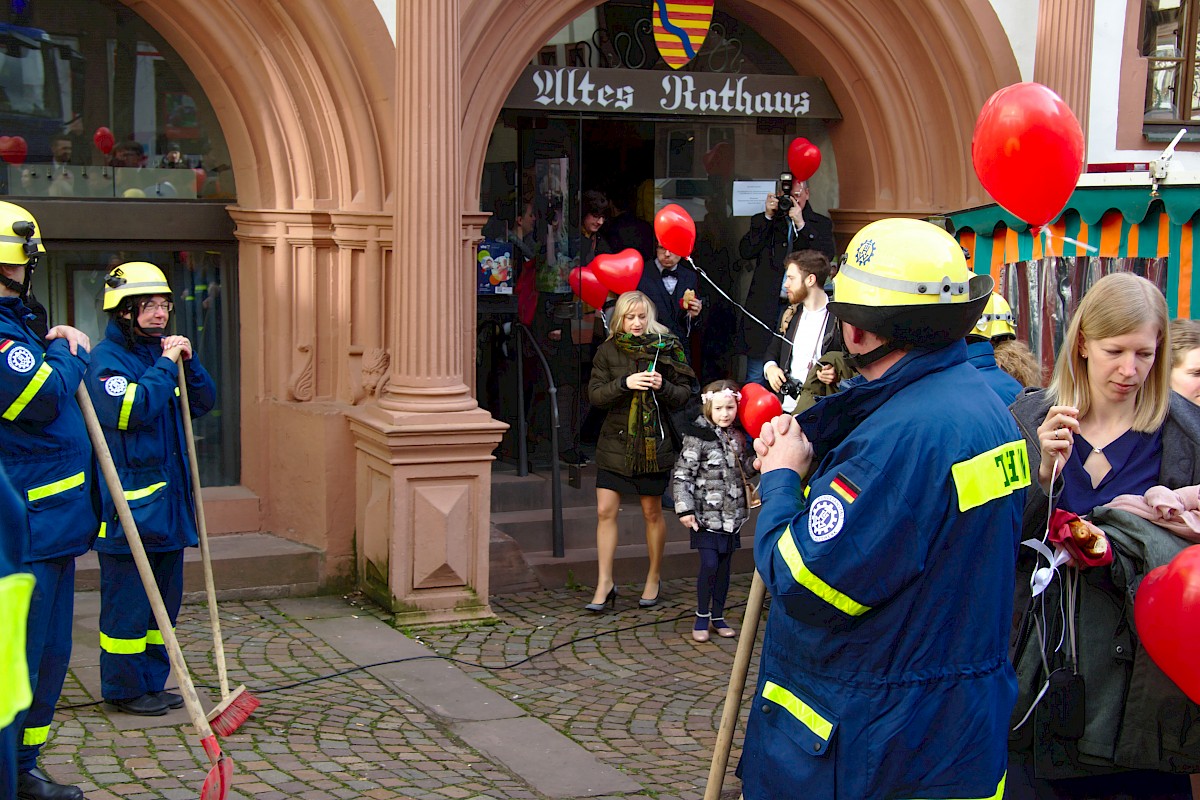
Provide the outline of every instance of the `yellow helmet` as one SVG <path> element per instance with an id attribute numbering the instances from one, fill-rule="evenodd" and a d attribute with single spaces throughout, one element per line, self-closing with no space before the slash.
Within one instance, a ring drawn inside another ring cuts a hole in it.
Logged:
<path id="1" fill-rule="evenodd" d="M 994 283 L 989 275 L 972 275 L 960 245 L 947 231 L 931 223 L 914 219 L 896 218 L 872 222 L 859 231 L 847 247 L 847 260 L 834 279 L 834 299 L 829 309 L 839 319 L 891 341 L 923 347 L 940 347 L 963 337 L 972 329 L 991 293 Z"/>
<path id="2" fill-rule="evenodd" d="M 21 266 L 35 262 L 40 254 L 46 252 L 41 239 L 40 230 L 32 214 L 22 207 L 8 202 L 0 201 L 0 264 Z"/>
<path id="3" fill-rule="evenodd" d="M 116 309 L 120 302 L 127 297 L 154 295 L 172 296 L 172 292 L 162 271 L 154 264 L 147 262 L 127 262 L 116 267 L 106 276 L 102 310 L 109 311 Z"/>
<path id="4" fill-rule="evenodd" d="M 988 339 L 1005 338 L 1016 338 L 1015 319 L 1009 304 L 1003 296 L 998 293 L 993 292 L 986 305 L 983 312 L 971 333 Z"/>

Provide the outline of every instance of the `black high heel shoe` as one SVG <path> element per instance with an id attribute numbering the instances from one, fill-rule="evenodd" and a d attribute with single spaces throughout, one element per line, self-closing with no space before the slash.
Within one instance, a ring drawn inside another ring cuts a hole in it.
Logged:
<path id="1" fill-rule="evenodd" d="M 604 613 L 609 606 L 615 611 L 615 605 L 618 592 L 615 583 L 606 596 L 604 601 L 597 603 L 589 603 L 585 605 L 585 609 L 590 612 L 595 614 Z"/>
<path id="2" fill-rule="evenodd" d="M 657 585 L 655 597 L 647 599 L 648 598 L 639 598 L 638 605 L 642 608 L 650 608 L 655 606 L 658 604 L 661 593 L 661 578 Z"/>

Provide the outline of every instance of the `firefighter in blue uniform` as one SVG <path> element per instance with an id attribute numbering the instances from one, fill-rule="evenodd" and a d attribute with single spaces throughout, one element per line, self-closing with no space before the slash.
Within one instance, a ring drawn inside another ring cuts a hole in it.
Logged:
<path id="1" fill-rule="evenodd" d="M 25 567 L 36 580 L 29 611 L 26 645 L 29 678 L 33 695 L 29 710 L 15 718 L 19 730 L 17 796 L 23 800 L 67 800 L 84 797 L 77 787 L 55 783 L 37 767 L 37 758 L 46 740 L 70 660 L 73 614 L 75 558 L 87 551 L 98 527 L 92 451 L 75 393 L 88 364 L 90 343 L 85 333 L 68 326 L 54 326 L 44 338 L 28 326 L 33 314 L 19 298 L 26 296 L 34 267 L 44 250 L 36 222 L 24 208 L 0 201 L 0 459 L 13 486 L 26 505 Z"/>
<path id="2" fill-rule="evenodd" d="M 197 545 L 193 495 L 177 380 L 177 362 L 183 359 L 192 416 L 207 414 L 215 402 L 215 384 L 194 353 L 187 337 L 166 334 L 172 306 L 172 292 L 160 268 L 147 262 L 128 262 L 113 269 L 105 279 L 103 306 L 110 316 L 104 340 L 96 346 L 85 382 L 116 463 L 117 471 L 171 621 L 174 625 L 182 601 L 184 548 Z M 101 687 L 104 700 L 119 711 L 142 716 L 158 716 L 183 705 L 180 695 L 163 690 L 170 668 L 162 638 L 107 487 L 102 487 L 102 524 L 95 543 L 101 570 Z"/>
<path id="3" fill-rule="evenodd" d="M 26 654 L 26 639 L 28 614 L 35 578 L 23 568 L 27 536 L 27 518 L 24 504 L 13 488 L 0 463 L 0 797 L 12 797 L 16 795 L 18 726 L 14 723 L 16 716 L 29 707 L 32 699 Z"/>
<path id="4" fill-rule="evenodd" d="M 967 362 L 965 336 L 979 317 L 993 284 L 989 276 L 970 276 L 959 245 L 946 232 L 924 221 L 893 219 L 870 223 L 851 241 L 829 310 L 842 321 L 845 342 L 861 373 L 846 390 L 824 399 L 796 419 L 782 415 L 766 425 L 755 445 L 764 474 L 755 545 L 756 566 L 773 597 L 740 769 L 746 800 L 793 798 L 1002 798 L 1008 722 L 1017 689 L 1006 651 L 1024 489 L 1030 479 L 1024 444 L 1007 409 Z M 801 480 L 815 464 L 806 491 Z"/>

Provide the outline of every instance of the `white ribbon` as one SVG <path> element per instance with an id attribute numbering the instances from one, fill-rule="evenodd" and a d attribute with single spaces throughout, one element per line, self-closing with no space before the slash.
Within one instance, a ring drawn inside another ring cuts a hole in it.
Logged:
<path id="1" fill-rule="evenodd" d="M 1035 569 L 1030 579 L 1030 583 L 1033 598 L 1039 596 L 1052 581 L 1059 567 L 1071 559 L 1070 554 L 1060 546 L 1056 544 L 1053 551 L 1041 541 L 1032 538 L 1023 541 L 1022 545 L 1032 548 L 1044 557 L 1049 565 Z"/>

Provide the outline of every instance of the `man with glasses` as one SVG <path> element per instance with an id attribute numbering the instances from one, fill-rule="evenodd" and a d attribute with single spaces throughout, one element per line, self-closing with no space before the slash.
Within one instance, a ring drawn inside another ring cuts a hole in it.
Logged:
<path id="1" fill-rule="evenodd" d="M 807 181 L 799 181 L 793 187 L 786 213 L 780 213 L 780 197 L 773 193 L 767 195 L 764 212 L 752 216 L 749 229 L 739 244 L 739 256 L 745 260 L 754 260 L 756 265 L 744 305 L 763 325 L 742 315 L 738 320 L 739 342 L 747 358 L 746 382 L 765 384 L 763 371 L 765 354 L 780 317 L 787 304 L 787 295 L 784 286 L 786 254 L 800 250 L 817 250 L 833 261 L 835 254 L 832 221 L 811 208 Z"/>
<path id="2" fill-rule="evenodd" d="M 173 306 L 171 290 L 160 268 L 146 262 L 129 262 L 114 268 L 106 277 L 102 308 L 111 315 L 103 341 L 95 347 L 85 383 L 97 412 L 127 500 L 173 626 L 182 600 L 184 547 L 196 546 L 198 539 L 181 403 L 178 393 L 177 364 L 182 360 L 192 416 L 199 417 L 215 405 L 215 385 L 185 337 L 166 333 Z M 93 548 L 98 551 L 101 574 L 100 657 L 102 698 L 114 710 L 140 716 L 160 716 L 183 705 L 181 696 L 164 690 L 170 667 L 165 647 L 108 489 L 102 485 L 101 527 Z"/>

